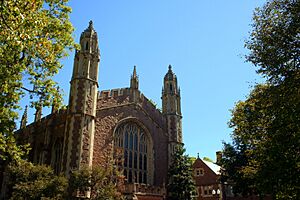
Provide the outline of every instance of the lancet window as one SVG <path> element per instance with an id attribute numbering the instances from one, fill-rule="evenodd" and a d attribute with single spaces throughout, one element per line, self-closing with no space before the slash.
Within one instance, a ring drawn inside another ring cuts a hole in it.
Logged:
<path id="1" fill-rule="evenodd" d="M 55 174 L 59 174 L 61 170 L 60 168 L 62 153 L 62 143 L 57 139 L 52 148 L 52 156 L 51 163 L 52 167 L 54 170 Z"/>

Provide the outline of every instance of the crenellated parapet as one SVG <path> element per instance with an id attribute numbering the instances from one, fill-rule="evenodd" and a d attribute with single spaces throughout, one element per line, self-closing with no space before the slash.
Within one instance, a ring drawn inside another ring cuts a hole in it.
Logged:
<path id="1" fill-rule="evenodd" d="M 156 107 L 151 100 L 150 100 L 141 92 L 139 90 L 136 92 L 137 96 L 133 96 L 132 88 L 117 88 L 119 89 L 115 89 L 99 91 L 98 93 L 97 110 L 110 109 L 116 107 L 129 106 L 127 105 L 137 106 L 142 110 L 148 114 L 153 120 L 160 124 L 164 124 L 165 120 L 166 120 L 161 111 L 161 110 Z"/>
<path id="2" fill-rule="evenodd" d="M 130 95 L 130 88 L 120 88 L 116 89 L 107 90 L 99 91 L 98 94 L 98 99 L 107 99 L 117 97 L 126 96 Z"/>

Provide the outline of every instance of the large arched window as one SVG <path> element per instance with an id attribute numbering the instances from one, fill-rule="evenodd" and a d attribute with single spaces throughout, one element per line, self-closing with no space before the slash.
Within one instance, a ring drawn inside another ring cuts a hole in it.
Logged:
<path id="1" fill-rule="evenodd" d="M 118 162 L 119 166 L 123 169 L 124 176 L 126 177 L 128 183 L 145 183 L 145 184 L 149 183 L 148 177 L 150 177 L 149 160 L 151 160 L 150 144 L 150 140 L 144 129 L 135 122 L 127 122 L 129 123 L 124 123 L 119 126 L 115 131 L 114 140 L 114 147 L 121 150 L 122 158 L 120 162 Z"/>

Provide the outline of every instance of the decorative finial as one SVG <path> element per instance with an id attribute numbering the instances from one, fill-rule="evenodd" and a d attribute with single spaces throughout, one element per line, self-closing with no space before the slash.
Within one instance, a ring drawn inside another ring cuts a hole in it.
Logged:
<path id="1" fill-rule="evenodd" d="M 23 115 L 22 116 L 20 127 L 20 129 L 25 128 L 27 123 L 27 115 L 28 107 L 26 104 Z"/>
<path id="2" fill-rule="evenodd" d="M 172 70 L 172 66 L 170 65 L 168 66 L 169 70 Z"/>
<path id="3" fill-rule="evenodd" d="M 57 102 L 53 99 L 52 106 L 51 114 L 52 113 L 53 113 L 57 112 L 58 108 Z M 57 89 L 56 89 L 59 94 L 59 91 L 60 87 L 58 86 L 57 85 Z"/>
<path id="4" fill-rule="evenodd" d="M 133 74 L 131 76 L 130 87 L 136 89 L 138 89 L 138 81 L 139 83 L 138 78 L 136 71 L 136 66 L 134 66 Z"/>
<path id="5" fill-rule="evenodd" d="M 93 21 L 91 19 L 89 22 L 89 29 L 93 29 Z"/>
<path id="6" fill-rule="evenodd" d="M 197 157 L 199 160 L 200 156 L 199 158 L 199 153 L 197 153 Z"/>
<path id="7" fill-rule="evenodd" d="M 36 109 L 35 116 L 35 120 L 34 121 L 36 122 L 41 120 L 42 114 L 42 109 L 41 98 L 40 101 L 35 107 Z"/>
<path id="8" fill-rule="evenodd" d="M 136 77 L 137 76 L 136 71 L 136 66 L 134 64 L 133 77 Z"/>

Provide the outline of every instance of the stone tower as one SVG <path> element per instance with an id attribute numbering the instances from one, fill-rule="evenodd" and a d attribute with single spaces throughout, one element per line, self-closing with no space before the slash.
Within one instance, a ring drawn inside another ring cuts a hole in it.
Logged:
<path id="1" fill-rule="evenodd" d="M 176 145 L 182 143 L 182 122 L 181 105 L 180 90 L 177 83 L 177 78 L 175 74 L 173 73 L 171 65 L 169 65 L 169 68 L 167 73 L 164 78 L 164 83 L 162 93 L 162 112 L 165 117 L 166 117 L 167 121 L 168 132 L 169 140 L 169 148 L 168 146 L 169 154 L 169 165 L 170 163 L 172 154 L 175 149 Z"/>
<path id="2" fill-rule="evenodd" d="M 94 29 L 92 21 L 90 21 L 88 28 L 81 34 L 80 41 L 81 50 L 76 51 L 74 61 L 73 74 L 71 80 L 68 113 L 65 132 L 64 151 L 63 155 L 64 159 L 63 167 L 67 175 L 68 175 L 71 169 L 79 169 L 82 165 L 90 166 L 92 165 L 95 125 L 96 109 L 98 85 L 98 66 L 100 59 L 100 54 L 98 44 L 97 34 Z"/>

